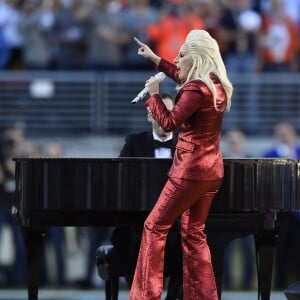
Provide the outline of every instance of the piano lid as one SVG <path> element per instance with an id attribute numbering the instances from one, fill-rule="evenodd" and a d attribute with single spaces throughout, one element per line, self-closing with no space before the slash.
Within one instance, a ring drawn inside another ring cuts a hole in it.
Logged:
<path id="1" fill-rule="evenodd" d="M 153 206 L 167 178 L 167 173 L 172 161 L 171 159 L 139 158 L 73 158 L 19 157 L 14 159 L 16 163 L 16 196 L 23 213 L 33 210 L 88 210 L 115 211 L 149 211 Z M 282 211 L 294 211 L 300 209 L 299 190 L 299 161 L 288 159 L 224 159 L 224 167 L 225 175 L 219 192 L 213 202 L 212 211 L 217 212 L 257 212 L 269 210 Z"/>

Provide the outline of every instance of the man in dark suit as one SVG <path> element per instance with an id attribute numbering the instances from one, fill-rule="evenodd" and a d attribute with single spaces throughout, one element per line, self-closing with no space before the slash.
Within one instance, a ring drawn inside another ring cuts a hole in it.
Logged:
<path id="1" fill-rule="evenodd" d="M 152 118 L 150 113 L 148 113 L 148 120 L 152 125 L 152 130 L 142 132 L 128 135 L 125 140 L 125 143 L 120 153 L 120 157 L 144 157 L 167 158 L 172 158 L 176 142 L 176 138 L 174 132 L 165 132 L 156 121 Z M 120 257 L 120 262 L 124 271 L 126 280 L 129 286 L 131 286 L 138 254 L 140 241 L 143 228 L 143 222 L 128 226 L 120 226 L 116 227 L 112 235 L 111 240 Z M 175 223 L 168 235 L 165 256 L 165 271 L 166 275 L 170 275 L 166 300 L 174 300 L 179 299 L 181 292 L 182 279 L 181 264 L 182 259 L 180 239 L 179 224 Z M 168 110 L 172 110 L 174 104 L 171 96 L 163 93 L 162 98 Z"/>
<path id="2" fill-rule="evenodd" d="M 173 138 L 173 132 L 165 132 L 156 121 L 152 118 L 150 113 L 148 113 L 148 120 L 152 125 L 152 131 L 144 131 L 139 133 L 133 134 L 128 135 L 125 140 L 125 143 L 120 153 L 120 157 L 144 157 L 167 158 L 172 158 L 173 153 L 175 144 Z M 166 104 L 167 108 L 171 110 L 174 104 L 172 98 L 167 94 L 163 94 L 164 103 Z"/>

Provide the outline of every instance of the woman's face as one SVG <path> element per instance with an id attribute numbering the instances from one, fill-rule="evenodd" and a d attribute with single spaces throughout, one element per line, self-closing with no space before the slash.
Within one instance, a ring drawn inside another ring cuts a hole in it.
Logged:
<path id="1" fill-rule="evenodd" d="M 192 58 L 190 54 L 188 54 L 187 49 L 187 48 L 184 43 L 183 45 L 180 49 L 179 53 L 175 59 L 174 58 L 174 62 L 176 65 L 179 79 L 183 80 L 184 82 L 187 78 L 189 72 L 193 64 Z"/>

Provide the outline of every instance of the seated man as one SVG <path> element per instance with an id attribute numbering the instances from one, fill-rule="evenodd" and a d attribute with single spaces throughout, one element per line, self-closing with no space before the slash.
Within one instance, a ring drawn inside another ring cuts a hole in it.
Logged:
<path id="1" fill-rule="evenodd" d="M 148 121 L 152 123 L 152 131 L 146 131 L 139 133 L 129 135 L 126 137 L 125 144 L 121 150 L 120 157 L 144 157 L 167 158 L 172 158 L 176 142 L 175 134 L 172 132 L 165 132 L 155 120 L 148 113 Z M 112 243 L 118 252 L 127 283 L 131 286 L 138 254 L 143 226 L 143 222 L 129 226 L 119 226 L 115 228 L 111 238 Z M 166 300 L 175 300 L 181 295 L 182 275 L 181 264 L 182 258 L 181 253 L 180 230 L 179 224 L 175 223 L 168 234 L 165 255 L 165 272 L 169 278 L 168 290 Z M 174 104 L 171 96 L 165 93 L 162 97 L 167 109 L 172 110 Z"/>

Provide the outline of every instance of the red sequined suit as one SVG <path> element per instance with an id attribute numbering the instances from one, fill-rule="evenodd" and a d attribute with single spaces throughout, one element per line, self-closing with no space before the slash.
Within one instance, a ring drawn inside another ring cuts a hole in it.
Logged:
<path id="1" fill-rule="evenodd" d="M 226 95 L 218 79 L 211 75 L 217 91 L 217 111 L 214 106 L 212 94 L 205 84 L 199 80 L 192 81 L 185 85 L 178 93 L 174 109 L 170 113 L 165 107 L 158 94 L 152 96 L 145 102 L 145 106 L 151 110 L 152 115 L 161 125 L 165 131 L 171 131 L 180 127 L 173 163 L 168 174 L 169 178 L 162 191 L 153 209 L 144 223 L 144 228 L 137 265 L 130 293 L 129 300 L 156 300 L 161 299 L 163 283 L 164 250 L 167 232 L 176 219 L 181 215 L 181 227 L 183 258 L 183 288 L 184 300 L 218 300 L 217 291 L 211 262 L 210 253 L 206 240 L 206 236 L 204 232 L 205 224 L 212 200 L 218 189 L 223 176 L 223 161 L 219 146 L 222 120 L 226 105 Z M 159 65 L 159 69 L 178 82 L 176 66 L 162 59 Z"/>

